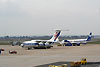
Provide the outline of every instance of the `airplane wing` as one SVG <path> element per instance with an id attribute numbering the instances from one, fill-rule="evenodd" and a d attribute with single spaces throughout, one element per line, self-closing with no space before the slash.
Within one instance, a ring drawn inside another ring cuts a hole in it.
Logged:
<path id="1" fill-rule="evenodd" d="M 44 40 L 36 40 L 37 43 L 41 43 L 39 42 L 46 43 L 55 43 L 56 41 Z"/>

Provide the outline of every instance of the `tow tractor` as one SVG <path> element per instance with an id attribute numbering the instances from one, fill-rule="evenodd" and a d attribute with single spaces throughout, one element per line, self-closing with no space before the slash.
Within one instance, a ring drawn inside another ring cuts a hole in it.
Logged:
<path id="1" fill-rule="evenodd" d="M 81 61 L 75 61 L 70 63 L 71 65 L 71 67 L 80 67 L 80 65 L 85 65 L 87 63 L 86 58 L 82 58 Z"/>

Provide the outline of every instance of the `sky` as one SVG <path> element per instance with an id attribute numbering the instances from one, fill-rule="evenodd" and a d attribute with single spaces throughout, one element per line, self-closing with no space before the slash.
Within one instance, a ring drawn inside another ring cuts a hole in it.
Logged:
<path id="1" fill-rule="evenodd" d="M 52 35 L 54 33 L 54 29 L 59 29 L 64 30 L 69 29 L 69 31 L 62 31 L 62 35 L 87 35 L 90 33 L 88 32 L 93 32 L 94 35 L 100 35 L 100 0 L 0 0 L 0 36 L 7 36 L 5 35 L 12 36 L 31 36 L 38 35 L 36 36 L 48 35 Z"/>

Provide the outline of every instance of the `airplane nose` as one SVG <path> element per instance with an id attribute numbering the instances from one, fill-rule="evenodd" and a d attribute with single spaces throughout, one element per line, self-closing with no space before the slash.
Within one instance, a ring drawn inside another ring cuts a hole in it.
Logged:
<path id="1" fill-rule="evenodd" d="M 23 43 L 22 45 L 21 43 L 21 47 L 24 47 Z"/>

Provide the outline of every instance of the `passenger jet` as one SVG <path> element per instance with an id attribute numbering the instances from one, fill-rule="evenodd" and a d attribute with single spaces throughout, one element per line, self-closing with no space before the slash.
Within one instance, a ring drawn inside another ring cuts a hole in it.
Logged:
<path id="1" fill-rule="evenodd" d="M 60 45 L 61 44 L 67 46 L 80 46 L 80 44 L 85 44 L 89 41 L 91 40 L 92 34 L 91 32 L 86 39 L 77 39 L 69 40 L 65 40 L 61 41 Z"/>

